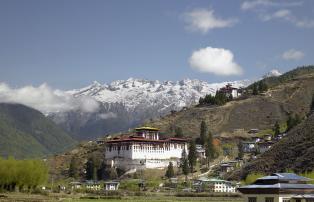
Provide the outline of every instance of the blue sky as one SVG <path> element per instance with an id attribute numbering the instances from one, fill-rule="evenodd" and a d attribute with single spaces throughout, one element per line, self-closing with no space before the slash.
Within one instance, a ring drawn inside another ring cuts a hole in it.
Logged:
<path id="1" fill-rule="evenodd" d="M 309 0 L 273 1 L 269 0 L 235 1 L 226 0 L 206 1 L 195 0 L 191 1 L 179 0 L 175 1 L 163 0 L 156 1 L 82 0 L 30 0 L 26 1 L 16 0 L 0 0 L 0 81 L 16 87 L 46 83 L 54 88 L 67 89 L 83 87 L 95 80 L 105 83 L 120 79 L 126 79 L 130 77 L 157 80 L 178 80 L 186 78 L 197 79 L 213 82 L 251 78 L 256 78 L 273 69 L 277 69 L 283 72 L 301 65 L 313 64 L 314 30 L 314 1 Z"/>

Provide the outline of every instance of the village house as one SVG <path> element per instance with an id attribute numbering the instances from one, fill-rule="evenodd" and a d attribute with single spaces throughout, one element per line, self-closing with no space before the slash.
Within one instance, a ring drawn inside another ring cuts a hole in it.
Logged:
<path id="1" fill-rule="evenodd" d="M 256 152 L 257 148 L 256 142 L 242 142 L 242 147 L 244 148 L 242 148 L 244 153 L 252 153 Z"/>
<path id="2" fill-rule="evenodd" d="M 86 189 L 89 190 L 97 191 L 101 189 L 101 187 L 100 183 L 96 182 L 98 181 L 89 180 L 84 183 Z"/>
<path id="3" fill-rule="evenodd" d="M 241 94 L 241 93 L 239 89 L 234 87 L 232 87 L 232 86 L 230 83 L 228 84 L 224 87 L 220 88 L 219 91 L 220 92 L 224 94 L 228 97 L 236 98 L 242 95 Z"/>
<path id="4" fill-rule="evenodd" d="M 261 142 L 258 142 L 257 145 L 258 151 L 259 153 L 263 153 L 270 149 L 274 143 L 275 142 L 269 141 L 265 141 Z"/>
<path id="5" fill-rule="evenodd" d="M 119 189 L 119 186 L 121 184 L 117 181 L 107 181 L 109 182 L 105 182 L 104 187 L 106 191 L 115 191 Z"/>
<path id="6" fill-rule="evenodd" d="M 205 150 L 202 145 L 198 144 L 196 146 L 196 150 L 197 156 L 199 159 L 203 159 L 206 158 L 205 151 Z"/>
<path id="7" fill-rule="evenodd" d="M 131 135 L 126 137 L 120 137 L 111 139 L 106 142 L 106 147 L 105 156 L 107 165 L 119 168 L 128 170 L 133 169 L 156 168 L 164 168 L 168 166 L 169 162 L 172 162 L 174 166 L 178 166 L 183 150 L 185 150 L 188 154 L 187 140 L 182 138 L 172 138 L 160 139 L 159 134 L 159 129 L 155 128 L 147 127 L 135 128 L 135 135 Z"/>
<path id="8" fill-rule="evenodd" d="M 255 136 L 251 136 L 253 137 L 251 138 L 253 142 L 257 143 L 262 141 L 262 138 L 258 136 L 254 135 Z"/>
<path id="9" fill-rule="evenodd" d="M 259 133 L 259 129 L 251 129 L 247 132 L 250 134 L 255 134 Z"/>
<path id="10" fill-rule="evenodd" d="M 221 164 L 220 165 L 220 170 L 222 173 L 226 173 L 231 171 L 234 170 L 235 166 L 228 163 L 223 163 Z"/>
<path id="11" fill-rule="evenodd" d="M 243 186 L 237 189 L 244 195 L 245 202 L 314 202 L 314 184 L 308 184 L 308 182 L 312 180 L 301 176 L 299 176 L 293 173 L 275 173 L 271 175 L 259 178 L 251 185 Z"/>
<path id="12" fill-rule="evenodd" d="M 266 141 L 271 141 L 273 137 L 272 134 L 267 134 L 263 136 L 263 139 Z"/>
<path id="13" fill-rule="evenodd" d="M 70 182 L 69 185 L 70 186 L 72 190 L 81 189 L 82 187 L 82 183 L 80 182 Z"/>
<path id="14" fill-rule="evenodd" d="M 236 188 L 235 184 L 229 181 L 212 178 L 213 179 L 209 179 L 205 177 L 200 177 L 199 179 L 195 180 L 194 181 L 193 186 L 196 191 L 200 192 L 207 191 L 217 193 L 234 193 L 236 192 Z"/>

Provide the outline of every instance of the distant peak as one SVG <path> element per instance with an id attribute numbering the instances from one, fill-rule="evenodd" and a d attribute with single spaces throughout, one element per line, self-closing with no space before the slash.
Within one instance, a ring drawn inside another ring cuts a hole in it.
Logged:
<path id="1" fill-rule="evenodd" d="M 270 71 L 265 75 L 264 74 L 264 78 L 273 77 L 277 77 L 282 75 L 281 71 L 280 73 L 279 70 L 275 69 L 274 69 Z"/>
<path id="2" fill-rule="evenodd" d="M 94 86 L 102 86 L 102 84 L 97 81 L 93 81 L 92 84 Z"/>

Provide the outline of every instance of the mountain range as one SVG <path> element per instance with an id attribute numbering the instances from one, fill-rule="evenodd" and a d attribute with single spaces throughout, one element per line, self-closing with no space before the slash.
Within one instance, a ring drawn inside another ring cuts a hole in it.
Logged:
<path id="1" fill-rule="evenodd" d="M 67 131 L 72 134 L 74 138 L 79 140 L 94 139 L 105 134 L 121 132 L 134 127 L 148 120 L 152 120 L 168 114 L 172 111 L 181 109 L 198 103 L 199 98 L 203 97 L 207 94 L 214 94 L 220 88 L 229 83 L 236 87 L 244 87 L 250 84 L 250 80 L 216 83 L 208 83 L 203 81 L 187 79 L 175 82 L 169 81 L 164 82 L 130 78 L 127 80 L 121 80 L 115 81 L 109 84 L 102 84 L 95 82 L 84 88 L 67 91 L 67 93 L 72 95 L 76 98 L 85 97 L 91 97 L 99 103 L 99 109 L 93 112 L 83 112 L 79 110 L 54 113 L 50 113 L 48 116 Z"/>
<path id="2" fill-rule="evenodd" d="M 314 66 L 307 66 L 298 68 L 276 77 L 275 76 L 263 78 L 263 81 L 268 85 L 269 89 L 265 94 L 255 95 L 250 94 L 243 96 L 239 99 L 234 100 L 222 106 L 200 106 L 192 107 L 187 110 L 182 110 L 175 113 L 166 115 L 161 118 L 146 122 L 147 125 L 153 126 L 159 128 L 164 132 L 168 134 L 174 134 L 175 128 L 178 127 L 182 128 L 184 136 L 198 137 L 200 124 L 203 120 L 207 124 L 210 130 L 217 136 L 234 137 L 238 131 L 247 131 L 251 129 L 256 128 L 263 130 L 271 129 L 276 122 L 285 122 L 290 114 L 297 114 L 303 118 L 308 112 L 314 89 Z M 252 85 L 249 85 L 248 90 L 252 89 Z"/>

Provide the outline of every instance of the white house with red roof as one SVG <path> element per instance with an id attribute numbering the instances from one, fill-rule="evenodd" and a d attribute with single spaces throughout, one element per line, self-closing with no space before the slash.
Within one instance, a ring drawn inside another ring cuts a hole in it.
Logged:
<path id="1" fill-rule="evenodd" d="M 106 142 L 106 149 L 105 156 L 107 164 L 114 167 L 130 170 L 128 169 L 155 168 L 166 168 L 171 160 L 174 166 L 177 166 L 180 160 L 182 153 L 185 148 L 187 153 L 187 140 L 182 138 L 173 138 L 159 139 L 159 129 L 155 128 L 147 127 L 135 128 L 135 135 L 127 136 L 123 136 L 116 138 L 111 139 Z"/>

